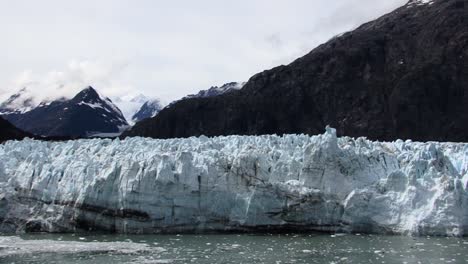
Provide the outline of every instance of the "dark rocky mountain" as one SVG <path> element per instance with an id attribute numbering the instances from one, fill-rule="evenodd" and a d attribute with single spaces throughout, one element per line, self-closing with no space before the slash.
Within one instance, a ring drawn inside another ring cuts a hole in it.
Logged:
<path id="1" fill-rule="evenodd" d="M 196 94 L 192 94 L 184 97 L 184 98 L 174 101 L 167 106 L 170 107 L 178 101 L 193 98 L 204 98 L 216 96 L 238 90 L 242 88 L 245 83 L 235 82 L 231 82 L 223 85 L 219 87 L 217 86 L 210 87 L 209 89 L 200 91 Z M 150 100 L 144 103 L 140 109 L 134 114 L 132 118 L 132 122 L 135 123 L 139 122 L 145 119 L 151 118 L 157 115 L 164 107 L 160 100 L 154 99 L 155 100 Z"/>
<path id="2" fill-rule="evenodd" d="M 141 107 L 132 117 L 132 121 L 135 123 L 139 122 L 145 119 L 153 117 L 157 114 L 163 109 L 163 105 L 162 104 L 159 100 L 155 99 L 156 100 L 151 100 L 144 103 Z"/>
<path id="3" fill-rule="evenodd" d="M 120 110 L 114 105 L 110 99 L 100 96 L 93 87 L 88 87 L 69 100 L 64 99 L 51 102 L 43 103 L 31 110 L 26 112 L 13 112 L 2 115 L 3 117 L 19 128 L 23 130 L 39 136 L 56 137 L 83 137 L 90 136 L 101 133 L 107 134 L 112 133 L 119 133 L 122 129 L 128 125 Z"/>
<path id="4" fill-rule="evenodd" d="M 32 139 L 32 135 L 23 131 L 20 130 L 14 126 L 9 122 L 1 117 L 0 118 L 0 143 L 2 143 L 9 140 L 20 140 L 26 137 L 31 137 Z"/>
<path id="5" fill-rule="evenodd" d="M 183 137 L 203 135 L 209 136 L 235 134 L 245 134 L 249 135 L 266 134 L 300 133 L 313 134 L 321 133 L 326 125 L 336 127 L 340 135 L 361 136 L 379 140 L 409 139 L 426 141 L 430 140 L 449 141 L 468 141 L 468 0 L 444 0 L 424 1 L 411 1 L 406 5 L 355 30 L 334 38 L 289 65 L 277 67 L 253 76 L 241 90 L 214 97 L 182 100 L 163 110 L 155 117 L 139 123 L 123 136 L 142 136 L 160 138 Z"/>

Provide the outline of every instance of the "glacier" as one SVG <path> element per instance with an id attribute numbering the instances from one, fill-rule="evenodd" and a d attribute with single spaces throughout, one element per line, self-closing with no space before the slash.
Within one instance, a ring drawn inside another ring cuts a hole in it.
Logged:
<path id="1" fill-rule="evenodd" d="M 374 233 L 419 235 L 466 236 L 468 228 L 468 144 L 431 142 L 424 143 L 398 140 L 394 142 L 376 142 L 361 138 L 337 137 L 335 129 L 328 128 L 324 134 L 315 136 L 301 135 L 232 136 L 209 138 L 203 136 L 196 138 L 159 140 L 143 138 L 112 139 L 91 139 L 62 142 L 47 142 L 28 139 L 21 141 L 9 141 L 0 146 L 0 232 L 74 232 L 101 231 L 121 233 L 140 233 L 288 231 L 313 231 Z"/>

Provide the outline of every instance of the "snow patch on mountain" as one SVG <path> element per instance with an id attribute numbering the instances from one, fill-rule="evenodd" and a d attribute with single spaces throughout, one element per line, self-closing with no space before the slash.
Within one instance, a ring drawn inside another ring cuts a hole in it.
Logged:
<path id="1" fill-rule="evenodd" d="M 149 98 L 142 94 L 138 94 L 136 95 L 128 95 L 120 97 L 113 97 L 112 99 L 115 104 L 120 108 L 127 122 L 131 123 L 133 115 L 141 108 L 143 104 L 150 100 Z"/>
<path id="2" fill-rule="evenodd" d="M 102 230 L 125 233 L 179 232 L 183 231 L 270 230 L 282 229 L 385 233 L 421 235 L 466 235 L 468 228 L 468 144 L 400 141 L 388 142 L 374 142 L 361 138 L 337 137 L 335 130 L 328 128 L 325 134 L 311 137 L 307 135 L 206 137 L 162 140 L 139 138 L 128 138 L 124 140 L 97 139 L 62 142 L 45 142 L 32 140 L 10 141 L 0 146 L 0 230 L 4 232 L 27 231 L 42 231 L 53 232 Z"/>
<path id="3" fill-rule="evenodd" d="M 407 6 L 409 7 L 413 6 L 430 5 L 434 3 L 434 0 L 410 0 L 412 1 L 408 2 Z"/>
<path id="4" fill-rule="evenodd" d="M 214 86 L 206 90 L 202 90 L 195 94 L 188 95 L 182 98 L 183 99 L 176 100 L 170 103 L 167 107 L 171 107 L 173 105 L 177 102 L 182 100 L 194 98 L 204 98 L 216 96 L 220 95 L 237 90 L 241 89 L 245 86 L 246 82 L 231 82 L 223 85 L 219 87 L 218 86 Z"/>
<path id="5" fill-rule="evenodd" d="M 247 83 L 243 82 L 231 82 L 223 85 L 219 87 L 218 86 L 214 86 L 210 88 L 207 90 L 202 90 L 196 94 L 189 95 L 185 97 L 184 98 L 184 99 L 191 98 L 197 98 L 210 97 L 219 95 L 236 90 L 239 90 L 243 88 L 243 86 Z"/>
<path id="6" fill-rule="evenodd" d="M 36 102 L 32 96 L 31 96 L 26 88 L 22 88 L 17 92 L 8 97 L 4 102 L 0 104 L 0 115 L 11 114 L 19 114 L 27 112 L 33 109 L 37 106 Z"/>
<path id="7" fill-rule="evenodd" d="M 81 101 L 81 102 L 77 104 L 79 105 L 86 105 L 90 107 L 95 109 L 98 108 L 104 109 L 104 107 L 100 104 L 96 104 L 88 103 Z"/>
<path id="8" fill-rule="evenodd" d="M 145 119 L 155 117 L 164 107 L 163 103 L 159 100 L 155 99 L 145 102 L 141 107 L 132 117 L 132 123 L 136 123 Z"/>
<path id="9" fill-rule="evenodd" d="M 138 116 L 144 116 L 144 118 L 152 117 L 163 108 L 164 104 L 158 99 L 148 97 L 142 94 L 135 95 L 128 95 L 121 97 L 114 97 L 113 100 L 116 105 L 121 109 L 124 116 L 128 123 L 132 125 L 141 120 Z"/>

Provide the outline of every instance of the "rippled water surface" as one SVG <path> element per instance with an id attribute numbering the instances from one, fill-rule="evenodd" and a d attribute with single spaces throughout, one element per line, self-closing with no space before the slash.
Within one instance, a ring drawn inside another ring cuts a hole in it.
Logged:
<path id="1" fill-rule="evenodd" d="M 468 263 L 468 240 L 456 238 L 418 238 L 395 236 L 341 235 L 299 235 L 295 234 L 283 235 L 145 235 L 138 236 L 95 235 L 46 235 L 0 236 L 0 263 L 152 263 L 425 263 Z"/>

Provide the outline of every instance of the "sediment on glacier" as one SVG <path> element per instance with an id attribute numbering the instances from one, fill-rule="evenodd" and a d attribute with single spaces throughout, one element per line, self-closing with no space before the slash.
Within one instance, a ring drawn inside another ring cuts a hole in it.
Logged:
<path id="1" fill-rule="evenodd" d="M 444 235 L 465 236 L 468 229 L 468 144 L 431 142 L 423 143 L 407 141 L 375 142 L 360 138 L 337 137 L 334 129 L 329 128 L 325 134 L 311 137 L 307 135 L 206 137 L 162 140 L 135 138 L 123 140 L 98 139 L 61 142 L 47 142 L 31 140 L 10 141 L 0 146 L 0 232 L 64 232 L 105 231 L 121 233 L 197 232 L 305 230 L 335 232 L 358 232 L 424 235 Z"/>

